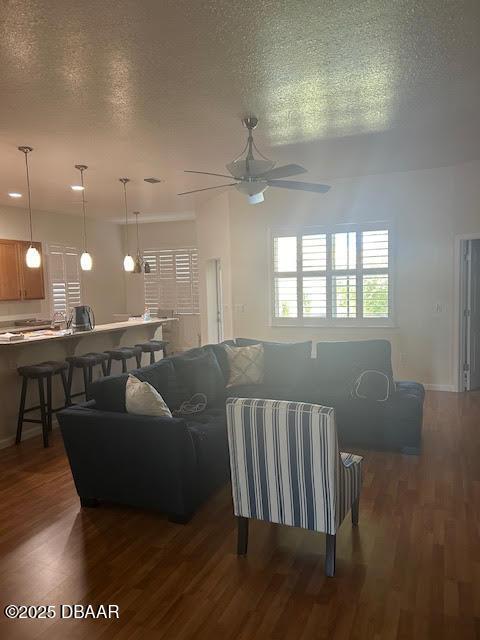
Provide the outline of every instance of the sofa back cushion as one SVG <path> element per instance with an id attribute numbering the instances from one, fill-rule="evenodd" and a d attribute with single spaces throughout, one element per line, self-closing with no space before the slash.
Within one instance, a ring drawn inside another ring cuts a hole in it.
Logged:
<path id="1" fill-rule="evenodd" d="M 139 380 L 147 382 L 157 390 L 164 399 L 170 410 L 176 409 L 185 398 L 182 395 L 171 358 L 166 358 L 154 364 L 132 372 Z M 96 403 L 98 409 L 105 411 L 126 412 L 125 393 L 128 374 L 121 374 L 98 379 L 89 386 L 89 395 Z"/>
<path id="2" fill-rule="evenodd" d="M 186 390 L 189 397 L 200 392 L 206 396 L 208 405 L 214 405 L 224 398 L 225 383 L 222 371 L 213 350 L 204 347 L 188 351 L 181 355 L 173 357 L 172 359 L 177 375 L 182 385 Z"/>
<path id="3" fill-rule="evenodd" d="M 297 384 L 298 380 L 303 378 L 311 358 L 312 342 L 310 341 L 295 343 L 286 343 L 262 341 L 246 338 L 236 338 L 236 344 L 240 346 L 263 343 L 264 349 L 265 383 L 270 386 L 279 386 L 283 387 Z"/>
<path id="4" fill-rule="evenodd" d="M 350 390 L 353 383 L 363 371 L 374 370 L 386 374 L 393 384 L 393 374 L 391 360 L 391 346 L 389 341 L 383 340 L 367 340 L 363 341 L 325 342 L 317 342 L 316 349 L 317 366 L 316 379 L 318 383 L 328 385 L 339 385 Z"/>

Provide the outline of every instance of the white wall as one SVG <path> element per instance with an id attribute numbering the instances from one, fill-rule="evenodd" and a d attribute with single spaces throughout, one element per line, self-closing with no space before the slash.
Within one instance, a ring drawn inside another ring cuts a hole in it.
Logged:
<path id="1" fill-rule="evenodd" d="M 451 167 L 380 175 L 333 181 L 331 192 L 321 196 L 277 189 L 267 190 L 264 204 L 251 206 L 234 190 L 229 191 L 228 217 L 232 272 L 233 326 L 235 335 L 292 341 L 306 339 L 320 340 L 386 338 L 392 342 L 396 377 L 414 379 L 427 384 L 453 386 L 454 302 L 454 241 L 457 234 L 480 232 L 480 164 L 472 163 Z M 293 224 L 326 224 L 375 221 L 385 220 L 391 222 L 395 253 L 394 295 L 396 311 L 394 328 L 316 328 L 272 327 L 268 325 L 269 309 L 267 236 L 269 227 Z"/>
<path id="2" fill-rule="evenodd" d="M 200 299 L 201 333 L 202 344 L 209 342 L 209 316 L 207 288 L 207 264 L 209 260 L 219 259 L 221 263 L 222 274 L 224 333 L 224 339 L 233 337 L 232 289 L 230 212 L 229 199 L 227 193 L 223 193 L 200 205 L 196 211 L 197 235 L 199 255 Z"/>
<path id="3" fill-rule="evenodd" d="M 125 284 L 122 267 L 123 255 L 121 234 L 119 225 L 92 219 L 87 220 L 88 247 L 94 261 L 93 272 L 84 272 L 82 281 L 84 302 L 93 307 L 98 324 L 112 321 L 114 313 L 125 311 Z M 34 240 L 42 242 L 44 254 L 48 243 L 58 243 L 82 249 L 83 239 L 81 217 L 34 211 L 33 216 Z M 28 214 L 25 209 L 13 207 L 0 207 L 0 238 L 24 240 L 28 239 Z M 48 298 L 41 301 L 0 302 L 0 322 L 18 318 L 39 317 L 47 318 L 51 316 Z"/>

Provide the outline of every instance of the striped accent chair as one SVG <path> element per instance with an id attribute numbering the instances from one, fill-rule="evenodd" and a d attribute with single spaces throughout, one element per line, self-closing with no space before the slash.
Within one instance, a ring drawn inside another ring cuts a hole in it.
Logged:
<path id="1" fill-rule="evenodd" d="M 333 577 L 335 570 L 336 532 L 347 514 L 351 509 L 353 526 L 358 524 L 359 500 L 361 485 L 361 456 L 339 452 L 333 408 L 311 404 L 260 399 L 228 398 L 226 406 L 229 449 L 234 509 L 238 524 L 238 555 L 247 553 L 249 519 L 253 518 L 326 533 L 326 549 L 325 574 Z"/>

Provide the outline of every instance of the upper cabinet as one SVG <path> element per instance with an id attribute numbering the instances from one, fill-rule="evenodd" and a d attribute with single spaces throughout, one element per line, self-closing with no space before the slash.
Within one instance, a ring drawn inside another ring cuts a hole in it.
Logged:
<path id="1" fill-rule="evenodd" d="M 0 240 L 0 301 L 29 300 L 45 299 L 44 280 L 44 272 L 43 255 L 41 266 L 37 269 L 32 269 L 27 267 L 25 261 L 25 255 L 31 243 L 26 241 L 6 240 Z M 39 251 L 42 256 L 42 250 L 41 243 L 32 243 Z"/>

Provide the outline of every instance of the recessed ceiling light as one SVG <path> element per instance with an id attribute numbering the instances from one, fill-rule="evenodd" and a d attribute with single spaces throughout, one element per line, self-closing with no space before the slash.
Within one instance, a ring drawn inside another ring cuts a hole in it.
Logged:
<path id="1" fill-rule="evenodd" d="M 71 189 L 74 191 L 83 191 L 84 189 L 85 188 L 81 185 L 71 185 Z"/>
<path id="2" fill-rule="evenodd" d="M 14 198 L 21 198 L 22 196 L 22 194 L 17 192 L 10 192 L 8 193 L 9 197 Z"/>

